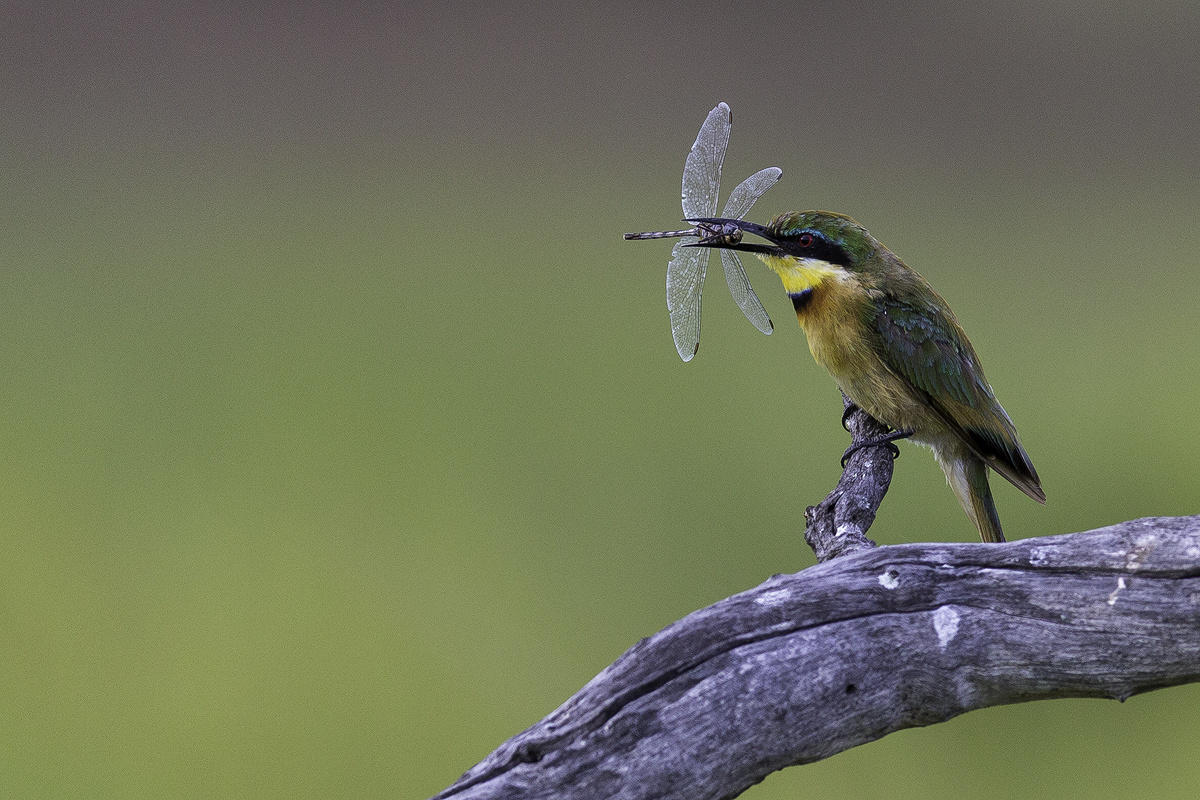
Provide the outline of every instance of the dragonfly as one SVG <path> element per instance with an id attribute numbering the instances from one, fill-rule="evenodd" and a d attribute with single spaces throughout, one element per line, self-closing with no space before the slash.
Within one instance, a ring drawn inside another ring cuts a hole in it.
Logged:
<path id="1" fill-rule="evenodd" d="M 715 243 L 736 244 L 743 234 L 735 225 L 697 222 L 693 227 L 682 230 L 623 234 L 626 240 L 681 238 L 674 246 L 667 268 L 666 293 L 674 342 L 680 358 L 687 363 L 696 355 L 699 348 L 702 292 L 711 248 L 694 245 Z M 682 206 L 685 221 L 715 217 L 723 163 L 732 125 L 732 113 L 723 101 L 710 111 L 686 159 L 682 181 Z M 773 330 L 773 323 L 754 291 L 736 251 L 721 249 L 721 257 L 727 284 L 734 300 L 748 320 L 760 331 L 769 335 Z M 732 191 L 720 216 L 729 219 L 743 219 L 761 195 L 781 178 L 782 171 L 775 166 L 754 173 Z"/>

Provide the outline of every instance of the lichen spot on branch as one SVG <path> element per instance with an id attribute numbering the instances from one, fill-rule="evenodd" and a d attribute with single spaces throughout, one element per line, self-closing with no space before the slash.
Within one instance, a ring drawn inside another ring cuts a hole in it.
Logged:
<path id="1" fill-rule="evenodd" d="M 933 627 L 938 637 L 939 645 L 943 651 L 947 646 L 957 635 L 959 624 L 959 613 L 949 606 L 943 606 L 936 609 L 932 616 Z"/>

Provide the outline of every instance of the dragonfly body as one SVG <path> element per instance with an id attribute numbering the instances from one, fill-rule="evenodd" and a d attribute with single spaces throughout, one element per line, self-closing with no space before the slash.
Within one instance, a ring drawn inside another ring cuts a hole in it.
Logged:
<path id="1" fill-rule="evenodd" d="M 710 242 L 720 241 L 731 244 L 735 244 L 741 241 L 742 231 L 732 224 L 710 225 L 700 222 L 696 227 L 675 231 L 669 231 L 634 233 L 624 233 L 624 239 L 629 240 L 693 237 Z"/>

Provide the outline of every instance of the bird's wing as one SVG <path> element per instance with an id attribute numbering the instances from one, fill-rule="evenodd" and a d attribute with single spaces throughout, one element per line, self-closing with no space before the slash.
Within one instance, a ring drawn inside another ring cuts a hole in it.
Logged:
<path id="1" fill-rule="evenodd" d="M 891 370 L 904 378 L 981 459 L 1032 498 L 1045 503 L 1045 495 L 1034 467 L 1019 442 L 1013 423 L 995 398 L 966 336 L 947 308 L 935 302 L 916 302 L 893 297 L 885 297 L 877 301 L 872 322 L 885 363 Z"/>

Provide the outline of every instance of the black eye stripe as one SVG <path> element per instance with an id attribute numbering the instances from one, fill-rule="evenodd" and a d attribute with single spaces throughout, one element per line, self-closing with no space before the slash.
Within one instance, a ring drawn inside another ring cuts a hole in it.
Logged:
<path id="1" fill-rule="evenodd" d="M 839 243 L 831 241 L 820 231 L 802 230 L 787 237 L 788 243 L 786 247 L 792 255 L 820 260 L 839 266 L 848 266 L 852 263 L 849 254 Z"/>

